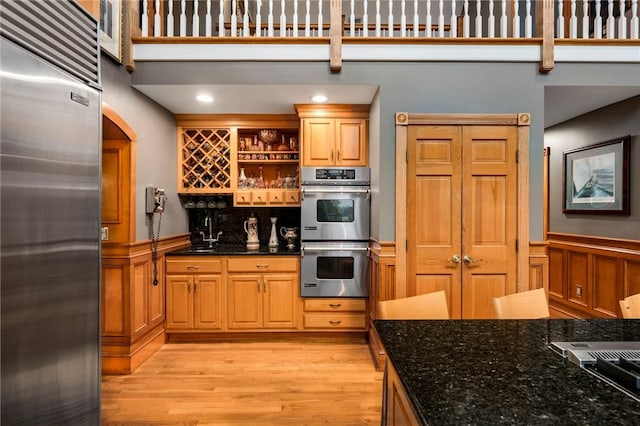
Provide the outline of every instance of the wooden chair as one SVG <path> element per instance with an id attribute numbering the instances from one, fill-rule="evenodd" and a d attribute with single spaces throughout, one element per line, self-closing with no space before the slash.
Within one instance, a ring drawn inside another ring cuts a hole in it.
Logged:
<path id="1" fill-rule="evenodd" d="M 400 319 L 404 320 L 419 319 L 450 319 L 449 315 L 448 304 L 445 290 L 404 298 L 377 302 L 377 318 L 382 319 Z"/>
<path id="2" fill-rule="evenodd" d="M 640 318 L 640 293 L 633 295 L 629 296 L 624 299 L 619 301 L 623 318 L 625 319 Z"/>
<path id="3" fill-rule="evenodd" d="M 533 319 L 546 318 L 550 317 L 547 297 L 544 288 L 527 291 L 496 298 L 493 299 L 493 305 L 496 318 L 501 319 Z"/>

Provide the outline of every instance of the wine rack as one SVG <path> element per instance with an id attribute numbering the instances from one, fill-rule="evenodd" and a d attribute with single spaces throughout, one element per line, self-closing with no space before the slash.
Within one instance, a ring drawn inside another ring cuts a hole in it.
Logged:
<path id="1" fill-rule="evenodd" d="M 231 128 L 181 128 L 181 134 L 179 152 L 181 162 L 178 191 L 182 193 L 201 193 L 230 192 L 232 180 L 231 171 Z"/>

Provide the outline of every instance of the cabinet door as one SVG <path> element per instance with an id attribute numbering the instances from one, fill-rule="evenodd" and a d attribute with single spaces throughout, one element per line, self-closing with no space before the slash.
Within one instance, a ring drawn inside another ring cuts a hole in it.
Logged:
<path id="1" fill-rule="evenodd" d="M 260 275 L 248 274 L 229 274 L 227 290 L 228 294 L 228 301 L 227 305 L 228 313 L 228 329 L 258 329 L 262 327 L 262 283 Z"/>
<path id="2" fill-rule="evenodd" d="M 166 289 L 167 293 L 166 298 L 167 305 L 166 320 L 166 327 L 170 329 L 173 328 L 192 328 L 193 324 L 193 298 L 191 297 L 192 285 L 192 276 L 186 275 L 167 275 Z"/>
<path id="3" fill-rule="evenodd" d="M 222 301 L 221 302 L 222 279 L 221 275 L 199 275 L 194 277 L 193 293 L 194 307 L 194 328 L 199 329 L 222 329 L 222 317 L 221 313 Z"/>
<path id="4" fill-rule="evenodd" d="M 420 425 L 420 423 L 416 414 L 415 414 L 413 405 L 410 401 L 402 384 L 395 370 L 390 362 L 387 362 L 386 368 L 387 372 L 386 379 L 386 391 L 383 397 L 383 403 L 386 407 L 385 412 L 386 419 L 385 424 L 392 426 Z"/>
<path id="5" fill-rule="evenodd" d="M 299 290 L 297 274 L 267 274 L 263 276 L 264 293 L 263 291 L 264 328 L 296 328 L 298 315 L 297 310 L 297 305 Z"/>
<path id="6" fill-rule="evenodd" d="M 333 165 L 336 157 L 335 138 L 336 133 L 335 128 L 335 120 L 327 118 L 311 118 L 303 120 L 303 142 L 303 166 L 316 166 Z"/>
<path id="7" fill-rule="evenodd" d="M 367 120 L 359 119 L 339 119 L 337 123 L 336 159 L 335 163 L 339 165 L 348 166 L 365 166 L 368 164 L 367 157 L 368 150 L 367 137 Z"/>

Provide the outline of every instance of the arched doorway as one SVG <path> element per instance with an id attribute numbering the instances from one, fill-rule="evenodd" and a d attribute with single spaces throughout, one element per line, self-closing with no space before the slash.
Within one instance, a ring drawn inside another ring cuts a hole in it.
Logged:
<path id="1" fill-rule="evenodd" d="M 103 245 L 117 243 L 131 243 L 135 241 L 135 147 L 136 135 L 132 128 L 110 107 L 103 103 L 102 170 L 102 235 Z"/>

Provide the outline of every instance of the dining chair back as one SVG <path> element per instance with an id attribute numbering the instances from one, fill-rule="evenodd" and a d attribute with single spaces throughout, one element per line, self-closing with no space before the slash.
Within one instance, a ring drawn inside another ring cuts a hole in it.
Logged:
<path id="1" fill-rule="evenodd" d="M 493 300 L 494 313 L 497 319 L 531 319 L 548 318 L 550 315 L 548 304 L 548 300 L 544 288 L 517 293 L 495 298 Z"/>
<path id="2" fill-rule="evenodd" d="M 620 304 L 622 315 L 624 319 L 640 318 L 640 293 L 633 295 L 629 296 L 619 302 Z"/>
<path id="3" fill-rule="evenodd" d="M 445 290 L 393 300 L 379 301 L 377 304 L 377 318 L 382 319 L 410 320 L 413 319 L 450 319 L 447 299 Z"/>

